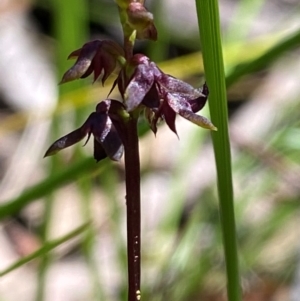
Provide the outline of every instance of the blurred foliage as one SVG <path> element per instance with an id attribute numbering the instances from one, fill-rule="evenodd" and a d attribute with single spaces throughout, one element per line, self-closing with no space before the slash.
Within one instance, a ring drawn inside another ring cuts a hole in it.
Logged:
<path id="1" fill-rule="evenodd" d="M 289 106 L 278 108 L 276 119 L 265 137 L 264 144 L 248 144 L 238 137 L 232 137 L 235 148 L 233 160 L 233 174 L 235 182 L 238 244 L 241 258 L 241 270 L 245 291 L 245 300 L 271 300 L 271 296 L 281 287 L 290 286 L 299 263 L 297 243 L 293 239 L 300 208 L 299 204 L 300 124 L 299 119 L 300 101 L 291 101 Z M 168 197 L 165 201 L 168 207 L 167 214 L 150 232 L 145 234 L 142 269 L 143 288 L 142 295 L 144 300 L 170 300 L 174 301 L 195 300 L 223 300 L 222 293 L 225 285 L 224 262 L 215 179 L 204 188 L 194 189 L 197 193 L 192 195 L 186 176 L 208 144 L 207 133 L 196 128 L 189 133 L 189 137 L 172 169 L 165 173 L 170 179 L 166 188 Z M 44 179 L 38 184 L 30 188 L 21 195 L 0 205 L 0 218 L 4 221 L 19 214 L 30 202 L 54 198 L 64 184 L 73 182 L 80 196 L 83 222 L 90 222 L 93 218 L 92 206 L 94 191 L 102 193 L 108 201 L 107 226 L 99 229 L 91 222 L 81 235 L 79 252 L 84 255 L 92 285 L 91 300 L 105 300 L 105 292 L 95 257 L 97 250 L 95 243 L 99 234 L 107 231 L 114 243 L 115 261 L 120 273 L 118 288 L 114 296 L 116 300 L 126 300 L 126 251 L 123 233 L 124 210 L 119 205 L 119 187 L 124 183 L 122 166 L 104 162 L 95 165 L 90 154 L 78 149 L 67 159 L 62 155 L 52 163 Z M 292 33 L 278 32 L 254 39 L 247 38 L 247 31 L 265 2 L 240 0 L 234 17 L 238 19 L 245 18 L 249 27 L 239 28 L 233 20 L 224 35 L 224 54 L 226 65 L 228 86 L 239 91 L 243 89 L 243 80 L 255 79 L 259 71 L 270 72 L 269 67 L 300 45 L 300 29 Z M 53 30 L 46 32 L 59 41 L 57 56 L 59 78 L 69 63 L 64 58 L 91 36 L 114 36 L 119 39 L 115 31 L 119 29 L 117 12 L 113 1 L 90 0 L 85 8 L 68 1 L 57 1 L 41 0 L 35 2 L 33 11 L 36 16 L 42 11 L 53 17 L 48 20 Z M 160 1 L 153 1 L 153 10 L 156 14 L 160 37 L 157 45 L 153 43 L 141 43 L 138 47 L 140 51 L 145 51 L 151 58 L 159 60 L 164 71 L 178 77 L 185 77 L 198 84 L 204 68 L 200 65 L 201 53 L 191 53 L 199 47 L 199 43 L 191 42 L 196 37 L 188 37 L 183 41 L 178 41 L 166 31 L 159 11 Z M 54 116 L 57 120 L 69 119 L 74 120 L 74 126 L 78 126 L 82 120 L 95 106 L 95 100 L 106 97 L 110 83 L 103 87 L 86 85 L 89 80 L 61 89 L 60 102 Z M 49 240 L 45 233 L 40 236 L 44 242 L 39 250 L 30 257 L 20 259 L 12 268 L 17 268 L 35 256 L 46 255 L 52 248 L 68 239 L 68 236 L 56 241 Z M 27 117 L 16 114 L 1 122 L 1 135 L 7 135 L 21 129 Z M 146 164 L 141 172 L 146 176 L 151 173 L 161 174 L 160 170 Z M 55 120 L 53 130 L 55 138 L 66 131 Z M 229 102 L 236 116 L 242 107 L 248 103 L 247 95 L 236 110 L 234 102 Z M 56 219 L 50 211 L 44 217 L 49 221 L 40 226 L 47 227 L 47 223 Z M 141 136 L 148 134 L 148 127 L 142 122 Z M 261 292 L 263 297 L 254 296 L 254 290 Z M 76 24 L 73 17 L 79 15 L 80 23 Z M 44 266 L 46 273 L 50 266 L 50 262 Z M 42 292 L 36 299 L 44 300 Z M 182 52 L 186 55 L 171 59 Z M 256 212 L 261 217 L 254 218 Z"/>

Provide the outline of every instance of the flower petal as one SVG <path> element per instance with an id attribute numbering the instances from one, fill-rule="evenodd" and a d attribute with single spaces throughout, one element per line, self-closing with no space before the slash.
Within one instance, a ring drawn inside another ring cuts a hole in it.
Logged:
<path id="1" fill-rule="evenodd" d="M 70 146 L 71 146 L 76 143 L 83 139 L 88 133 L 82 130 L 82 128 L 80 128 L 64 136 L 53 143 L 46 152 L 44 156 L 44 157 L 51 156 L 55 154 L 61 150 Z"/>
<path id="2" fill-rule="evenodd" d="M 93 63 L 91 63 L 89 67 L 87 69 L 84 74 L 80 76 L 81 79 L 86 78 L 90 75 L 91 75 L 94 70 Z"/>
<path id="3" fill-rule="evenodd" d="M 70 57 L 74 56 L 78 54 L 79 54 L 78 58 L 76 62 L 64 75 L 61 81 L 61 83 L 63 83 L 77 79 L 78 79 L 82 76 L 83 76 L 90 66 L 93 59 L 97 52 L 100 45 L 101 45 L 102 41 L 98 40 L 94 40 L 96 41 L 89 42 L 83 45 L 83 46 L 80 51 L 76 49 L 76 51 L 71 53 Z"/>
<path id="4" fill-rule="evenodd" d="M 208 129 L 216 131 L 217 129 L 211 122 L 211 121 L 204 117 L 196 114 L 192 111 L 191 105 L 178 95 L 174 96 L 174 94 L 167 93 L 166 97 L 167 101 L 170 107 L 177 113 L 181 116 L 197 125 L 202 127 Z"/>
<path id="5" fill-rule="evenodd" d="M 94 58 L 91 66 L 94 72 L 94 83 L 97 80 L 101 73 L 103 69 L 103 55 L 101 53 L 97 53 Z"/>
<path id="6" fill-rule="evenodd" d="M 152 130 L 155 135 L 157 132 L 157 123 L 159 118 L 152 109 L 150 109 L 146 107 L 144 111 L 144 115 L 146 120 L 147 120 L 151 130 Z"/>
<path id="7" fill-rule="evenodd" d="M 124 150 L 124 148 L 120 138 L 114 126 L 112 126 L 111 130 L 106 136 L 102 142 L 99 142 L 97 138 L 94 138 L 94 158 L 95 158 L 97 162 L 108 157 L 112 160 L 117 161 L 118 161 L 122 158 Z"/>
<path id="8" fill-rule="evenodd" d="M 97 162 L 99 162 L 101 160 L 106 158 L 107 156 L 107 155 L 101 144 L 94 138 L 94 157 Z"/>
<path id="9" fill-rule="evenodd" d="M 179 114 L 180 112 L 180 110 L 188 110 L 192 111 L 190 104 L 182 97 L 181 96 L 181 95 L 173 93 L 166 93 L 165 98 L 165 100 L 168 104 L 174 111 L 175 112 Z"/>
<path id="10" fill-rule="evenodd" d="M 95 139 L 101 146 L 104 150 L 107 156 L 111 159 L 117 161 L 122 157 L 123 153 L 123 145 L 120 137 L 110 118 L 107 114 L 100 113 L 96 113 L 98 118 L 94 120 L 93 124 L 92 133 Z M 94 145 L 98 149 L 100 148 Z"/>
<path id="11" fill-rule="evenodd" d="M 80 48 L 76 50 L 71 53 L 68 57 L 68 59 L 72 59 L 78 57 L 79 56 L 82 49 L 83 48 Z"/>
<path id="12" fill-rule="evenodd" d="M 124 142 L 127 138 L 126 133 L 127 133 L 126 126 L 124 120 L 128 119 L 129 115 L 125 108 L 124 104 L 117 100 L 111 99 L 106 99 L 101 102 L 97 105 L 96 110 L 98 112 L 104 111 L 108 112 L 108 114 L 113 124 L 119 135 L 120 139 Z"/>
<path id="13" fill-rule="evenodd" d="M 207 96 L 201 96 L 195 99 L 188 100 L 188 102 L 190 105 L 193 112 L 195 113 L 201 110 L 205 105 L 207 100 Z"/>
<path id="14" fill-rule="evenodd" d="M 124 149 L 123 145 L 118 133 L 115 128 L 113 124 L 109 132 L 101 143 L 101 145 L 105 151 L 105 152 L 110 159 L 115 161 L 119 161 L 123 155 Z"/>
<path id="15" fill-rule="evenodd" d="M 70 54 L 68 58 L 78 57 L 75 63 L 64 75 L 61 81 L 63 83 L 77 79 L 86 77 L 94 71 L 94 81 L 98 78 L 103 68 L 105 72 L 105 77 L 103 81 L 111 74 L 115 67 L 118 57 L 124 56 L 124 52 L 122 48 L 116 43 L 112 41 L 108 40 L 96 40 L 84 44 L 82 48 L 75 51 Z"/>
<path id="16" fill-rule="evenodd" d="M 125 94 L 126 103 L 127 109 L 129 112 L 133 110 L 142 102 L 144 98 L 151 88 L 154 82 L 154 77 L 152 68 L 148 65 L 141 64 L 136 67 L 136 68 L 133 76 L 126 89 Z"/>
<path id="17" fill-rule="evenodd" d="M 103 69 L 104 71 L 103 76 L 101 81 L 103 86 L 104 84 L 107 79 L 112 73 L 116 68 L 116 64 L 117 66 L 115 59 L 111 55 L 105 54 L 107 55 L 103 55 Z"/>
<path id="18" fill-rule="evenodd" d="M 169 105 L 165 102 L 163 105 L 163 110 L 162 112 L 165 120 L 170 129 L 178 136 L 175 123 L 176 115 L 176 114 Z"/>
<path id="19" fill-rule="evenodd" d="M 111 99 L 106 99 L 97 104 L 96 108 L 96 112 L 99 113 L 108 113 L 109 117 L 114 120 L 116 120 L 122 122 L 125 115 L 128 115 L 128 113 L 126 112 L 124 104 L 117 100 Z"/>
<path id="20" fill-rule="evenodd" d="M 201 89 L 195 89 L 194 87 L 187 83 L 170 75 L 169 75 L 162 73 L 160 77 L 159 83 L 163 86 L 164 86 L 167 92 L 171 93 L 175 93 L 181 96 L 186 98 L 186 100 L 193 99 L 195 99 L 199 97 L 204 97 L 205 95 L 199 90 Z"/>
<path id="21" fill-rule="evenodd" d="M 50 156 L 55 154 L 61 150 L 75 144 L 81 140 L 87 135 L 89 135 L 89 137 L 92 130 L 94 120 L 97 114 L 92 112 L 84 124 L 79 128 L 64 136 L 53 143 L 46 152 L 44 156 L 45 157 Z"/>
<path id="22" fill-rule="evenodd" d="M 148 92 L 145 96 L 142 102 L 146 107 L 153 109 L 158 109 L 160 105 L 160 99 L 157 88 L 156 84 L 154 83 Z"/>
<path id="23" fill-rule="evenodd" d="M 205 82 L 202 88 L 202 89 L 201 93 L 203 94 L 195 99 L 189 99 L 188 102 L 191 106 L 193 112 L 195 113 L 199 111 L 205 106 L 209 93 L 208 87 L 206 83 L 207 82 Z"/>
<path id="24" fill-rule="evenodd" d="M 196 114 L 191 111 L 185 110 L 180 110 L 179 115 L 190 121 L 195 124 L 203 128 L 209 129 L 215 131 L 217 131 L 217 128 L 213 125 L 211 121 L 205 117 Z"/>

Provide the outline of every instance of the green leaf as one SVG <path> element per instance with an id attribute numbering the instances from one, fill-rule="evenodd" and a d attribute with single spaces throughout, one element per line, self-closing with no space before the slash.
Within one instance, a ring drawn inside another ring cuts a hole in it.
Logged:
<path id="1" fill-rule="evenodd" d="M 106 165 L 104 162 L 100 165 L 95 163 L 95 160 L 91 158 L 87 158 L 82 160 L 79 162 L 74 163 L 68 168 L 63 169 L 33 187 L 28 189 L 21 195 L 14 199 L 9 200 L 0 206 L 0 220 L 8 216 L 13 215 L 17 213 L 28 204 L 36 200 L 36 199 L 44 197 L 48 195 L 54 190 L 66 184 L 74 181 L 78 179 L 78 177 L 88 174 L 90 175 L 96 171 L 101 172 Z"/>
<path id="2" fill-rule="evenodd" d="M 83 232 L 87 229 L 90 223 L 85 223 L 68 234 L 58 239 L 53 240 L 45 243 L 42 247 L 33 253 L 20 259 L 20 260 L 14 263 L 1 272 L 0 270 L 0 277 L 1 277 L 16 269 L 29 262 L 32 260 L 44 255 L 63 243 L 76 236 L 77 236 Z"/>
<path id="3" fill-rule="evenodd" d="M 241 300 L 241 293 L 236 235 L 233 191 L 231 161 L 229 133 L 228 132 L 228 119 L 227 102 L 224 67 L 222 50 L 220 28 L 219 9 L 217 0 L 196 0 L 199 27 L 205 73 L 207 82 L 210 91 L 209 102 L 208 100 L 210 110 L 212 123 L 218 128 L 218 132 L 212 132 L 214 150 L 217 172 L 217 178 L 221 224 L 223 235 L 223 241 L 225 256 L 227 279 L 227 290 L 228 300 L 233 301 L 237 301 Z"/>

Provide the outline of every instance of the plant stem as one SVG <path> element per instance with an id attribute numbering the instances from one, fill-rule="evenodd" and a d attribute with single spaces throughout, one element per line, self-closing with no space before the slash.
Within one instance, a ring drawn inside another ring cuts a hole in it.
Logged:
<path id="1" fill-rule="evenodd" d="M 132 58 L 133 54 L 133 49 L 135 40 L 135 36 L 136 32 L 134 31 L 133 31 L 130 36 L 128 36 L 124 35 L 124 45 L 125 59 L 128 61 Z"/>
<path id="2" fill-rule="evenodd" d="M 233 301 L 237 301 L 241 300 L 241 294 L 236 237 L 234 205 L 231 165 L 230 144 L 228 129 L 228 118 L 227 101 L 223 60 L 220 29 L 218 0 L 196 0 L 199 27 L 205 73 L 208 86 L 210 90 L 209 105 L 212 123 L 218 128 L 218 132 L 212 133 L 217 172 L 219 202 L 220 206 L 221 227 L 222 227 L 227 277 L 227 290 L 228 300 Z"/>
<path id="3" fill-rule="evenodd" d="M 124 45 L 123 46 L 126 60 L 129 61 L 133 55 L 133 48 L 135 43 L 136 35 L 136 31 L 131 28 L 128 26 L 127 19 L 128 18 L 127 14 L 126 9 L 122 8 L 119 6 L 118 7 L 119 13 L 121 25 L 122 25 L 124 41 Z"/>
<path id="4" fill-rule="evenodd" d="M 126 123 L 126 130 L 127 128 L 126 138 L 124 142 L 125 156 L 126 193 L 127 217 L 127 244 L 128 278 L 128 301 L 136 301 L 140 300 L 140 264 L 141 260 L 140 247 L 141 242 L 140 233 L 141 224 L 140 205 L 140 172 L 139 149 L 137 125 L 138 117 L 131 116 Z"/>
<path id="5" fill-rule="evenodd" d="M 140 235 L 141 225 L 140 200 L 140 167 L 139 150 L 138 129 L 137 127 L 139 114 L 139 110 L 135 110 L 126 121 L 125 132 L 125 136 L 123 140 L 124 148 L 125 164 L 126 186 L 127 223 L 127 251 L 128 273 L 128 301 L 136 301 L 140 300 L 140 294 L 141 252 L 141 239 Z M 127 22 L 127 14 L 126 9 L 119 7 L 120 20 L 123 28 L 124 44 L 123 46 L 125 55 L 125 59 L 129 62 L 133 55 L 133 51 L 136 35 L 136 31 L 131 29 Z"/>

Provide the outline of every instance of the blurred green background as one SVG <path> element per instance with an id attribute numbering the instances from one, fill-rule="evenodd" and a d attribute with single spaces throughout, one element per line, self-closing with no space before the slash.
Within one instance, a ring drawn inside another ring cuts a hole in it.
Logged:
<path id="1" fill-rule="evenodd" d="M 92 145 L 73 147 L 52 158 L 43 159 L 44 153 L 51 142 L 81 125 L 100 100 L 106 97 L 114 77 L 103 86 L 90 78 L 61 86 L 57 85 L 62 75 L 73 63 L 66 60 L 70 53 L 90 39 L 112 38 L 122 44 L 122 35 L 115 3 L 110 0 L 51 0 L 29 1 L 8 0 L 0 3 L 0 178 L 0 276 L 0 301 L 25 300 L 71 301 L 76 300 L 125 300 L 127 287 L 125 197 L 123 163 L 113 163 L 106 160 L 96 164 L 92 158 Z M 220 7 L 230 118 L 230 130 L 238 239 L 244 300 L 248 301 L 283 300 L 300 301 L 300 231 L 298 227 L 300 203 L 300 87 L 299 83 L 300 67 L 300 3 L 290 0 L 221 0 Z M 141 119 L 142 215 L 142 300 L 170 300 L 174 301 L 197 300 L 225 300 L 225 271 L 216 187 L 214 159 L 209 133 L 177 117 L 179 139 L 162 123 L 155 138 Z M 202 86 L 204 78 L 194 1 L 164 0 L 148 0 L 146 5 L 154 14 L 159 37 L 157 42 L 137 42 L 136 52 L 143 52 L 159 64 L 163 71 L 185 80 L 196 86 Z M 201 114 L 208 117 L 209 113 L 206 107 Z"/>

